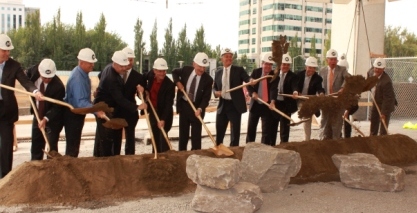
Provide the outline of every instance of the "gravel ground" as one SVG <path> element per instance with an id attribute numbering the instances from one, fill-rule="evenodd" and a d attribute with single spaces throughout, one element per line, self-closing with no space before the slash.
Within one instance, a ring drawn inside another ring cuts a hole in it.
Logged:
<path id="1" fill-rule="evenodd" d="M 395 193 L 383 192 L 377 192 L 346 188 L 339 182 L 317 183 L 311 183 L 303 185 L 295 185 L 291 184 L 286 190 L 280 192 L 263 194 L 264 203 L 262 207 L 258 212 L 262 213 L 277 212 L 396 212 L 415 212 L 417 208 L 417 165 L 406 167 L 406 186 L 404 191 Z M 0 206 L 0 212 L 100 212 L 150 212 L 183 213 L 194 212 L 190 206 L 193 195 L 192 193 L 174 197 L 159 197 L 119 202 L 99 202 L 77 207 L 47 206 L 31 206 L 23 205 L 8 207 Z M 14 156 L 14 167 L 26 161 L 30 160 L 30 143 L 26 142 L 19 142 L 19 149 Z M 88 156 L 92 156 L 93 141 L 90 136 L 86 136 L 83 141 L 81 147 L 80 157 Z M 407 135 L 416 140 L 417 131 L 407 130 L 401 129 L 402 123 L 393 123 L 390 127 L 391 133 L 399 133 Z M 302 125 L 291 128 L 291 141 L 301 141 L 303 137 Z M 136 144 L 137 153 L 151 153 L 151 145 L 145 145 L 142 141 Z M 86 135 L 91 135 L 95 128 L 94 123 L 88 123 L 85 127 Z M 137 134 L 139 138 L 146 138 L 146 128 L 140 129 L 141 125 L 139 122 Z M 366 134 L 369 132 L 369 122 L 361 122 L 357 123 Z M 242 129 L 241 143 L 243 146 L 246 136 L 246 123 L 242 121 Z M 208 148 L 213 144 L 207 136 L 203 140 L 203 148 Z M 208 116 L 205 120 L 212 130 L 214 127 L 213 116 Z M 26 129 L 31 127 L 19 127 L 18 134 L 30 134 Z M 174 120 L 174 126 L 169 136 L 174 138 L 178 131 Z M 313 134 L 312 138 L 318 138 L 318 126 L 313 126 Z M 59 150 L 65 150 L 65 142 L 59 142 Z M 178 143 L 172 140 L 174 148 L 177 148 Z M 245 113 L 241 120 L 246 121 L 247 113 Z M 260 133 L 256 138 L 260 139 Z M 230 137 L 226 135 L 226 140 Z"/>

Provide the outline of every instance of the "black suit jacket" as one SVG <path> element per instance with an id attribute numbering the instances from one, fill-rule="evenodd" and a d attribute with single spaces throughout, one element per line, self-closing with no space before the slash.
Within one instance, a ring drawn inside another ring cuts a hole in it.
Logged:
<path id="1" fill-rule="evenodd" d="M 146 88 L 146 83 L 144 78 L 142 74 L 138 73 L 136 70 L 132 69 L 124 85 L 124 89 L 123 93 L 125 98 L 129 101 L 134 104 L 136 104 L 136 102 L 135 98 L 137 95 L 137 90 L 135 86 L 140 85 L 144 88 Z M 137 109 L 133 112 L 127 111 L 123 111 L 125 115 L 126 119 L 138 119 L 139 117 Z"/>
<path id="2" fill-rule="evenodd" d="M 230 71 L 229 80 L 230 89 L 234 88 L 234 87 L 242 85 L 242 82 L 249 82 L 250 78 L 249 76 L 243 68 L 238 66 L 231 65 Z M 243 89 L 240 89 L 230 92 L 231 96 L 231 99 L 235 107 L 238 111 L 238 112 L 243 113 L 247 111 L 246 103 L 244 94 Z M 213 93 L 217 91 L 221 91 L 222 89 L 222 79 L 224 66 L 218 68 L 215 74 L 213 89 Z M 224 99 L 221 97 L 219 97 L 219 102 L 217 110 L 217 114 L 220 114 L 223 108 Z"/>
<path id="3" fill-rule="evenodd" d="M 173 118 L 173 107 L 175 95 L 175 84 L 166 76 L 165 76 L 158 93 L 156 111 L 158 115 L 160 120 L 164 120 L 165 124 L 164 129 L 169 131 L 172 126 Z M 147 85 L 146 90 L 149 91 L 151 90 L 154 80 L 155 75 L 153 70 L 144 75 Z M 150 107 L 148 107 L 149 111 L 151 111 Z"/>
<path id="4" fill-rule="evenodd" d="M 324 95 L 325 91 L 322 85 L 323 80 L 322 77 L 317 74 L 317 72 L 315 72 L 311 77 L 310 82 L 308 86 L 307 95 L 314 95 L 322 93 L 323 93 Z M 298 87 L 297 92 L 298 90 L 299 95 L 301 95 L 304 85 L 304 83 L 306 75 L 306 70 L 304 70 L 297 73 L 298 77 Z M 318 118 L 320 115 L 320 110 L 318 110 L 315 114 Z"/>
<path id="5" fill-rule="evenodd" d="M 203 114 L 206 108 L 209 104 L 211 96 L 211 89 L 213 84 L 213 80 L 211 76 L 204 72 L 201 77 L 197 88 L 197 92 L 195 96 L 195 100 L 194 104 L 196 108 L 201 108 Z M 190 76 L 195 69 L 191 66 L 185 66 L 182 68 L 174 69 L 172 72 L 173 79 L 175 84 L 179 81 L 184 86 L 184 90 L 187 91 L 186 87 Z M 176 104 L 177 112 L 181 114 L 182 105 L 187 103 L 181 100 L 184 95 L 182 91 L 178 90 L 177 93 L 177 100 Z"/>
<path id="6" fill-rule="evenodd" d="M 97 95 L 94 101 L 96 103 L 103 101 L 110 107 L 114 107 L 113 117 L 123 118 L 124 111 L 129 111 L 127 112 L 133 113 L 137 111 L 137 107 L 136 103 L 130 102 L 124 95 L 124 83 L 122 77 L 116 71 L 112 66 L 112 64 L 108 64 L 102 71 L 99 83 Z"/>
<path id="7" fill-rule="evenodd" d="M 263 68 L 254 69 L 250 77 L 253 79 L 257 79 L 262 77 L 263 70 L 261 69 Z M 253 92 L 254 92 L 258 93 L 260 82 L 259 82 L 253 86 L 247 86 L 247 90 L 248 90 L 250 96 L 252 96 Z M 267 81 L 267 89 L 269 92 L 271 88 L 271 84 L 270 79 L 266 79 Z M 251 98 L 250 105 L 250 111 L 252 108 L 253 104 L 260 104 L 252 99 Z M 275 72 L 271 71 L 268 75 L 269 75 L 273 76 Z M 268 100 L 269 103 L 271 99 L 269 96 Z M 268 96 L 270 95 L 268 91 Z"/>
<path id="8" fill-rule="evenodd" d="M 286 75 L 284 80 L 283 91 L 284 94 L 288 94 L 292 95 L 294 91 L 297 91 L 298 83 L 298 76 L 291 71 L 288 71 Z M 279 74 L 278 77 L 271 82 L 271 89 L 270 94 L 271 100 L 275 100 L 275 102 L 277 102 L 278 92 L 278 87 L 280 79 Z M 284 97 L 284 101 L 287 108 L 291 113 L 293 113 L 297 111 L 297 104 L 296 99 L 294 99 L 290 97 Z"/>
<path id="9" fill-rule="evenodd" d="M 1 83 L 8 86 L 14 87 L 17 79 L 21 85 L 28 91 L 32 92 L 37 89 L 35 86 L 24 73 L 20 63 L 11 58 L 9 58 L 5 63 L 2 76 Z M 18 120 L 18 108 L 17 101 L 15 96 L 14 91 L 3 88 L 1 88 L 1 93 L 4 103 L 4 116 L 0 117 L 0 119 L 13 123 Z"/>
<path id="10" fill-rule="evenodd" d="M 55 75 L 50 82 L 49 82 L 43 95 L 57 100 L 63 101 L 63 99 L 65 95 L 65 87 L 63 83 L 59 77 Z M 46 109 L 45 117 L 49 118 L 48 125 L 54 124 L 57 124 L 62 121 L 63 111 L 64 110 L 63 106 L 46 101 L 45 102 L 45 111 Z M 30 81 L 34 83 L 40 78 L 40 74 L 37 65 L 34 66 L 28 69 L 27 73 L 29 78 L 30 78 Z M 31 106 L 31 112 L 33 115 L 34 110 Z M 36 102 L 34 98 L 32 98 L 35 102 Z"/>

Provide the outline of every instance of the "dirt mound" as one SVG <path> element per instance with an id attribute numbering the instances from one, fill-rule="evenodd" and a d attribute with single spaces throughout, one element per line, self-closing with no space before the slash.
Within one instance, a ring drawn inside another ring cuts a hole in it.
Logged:
<path id="1" fill-rule="evenodd" d="M 162 154 L 155 161 L 152 154 L 129 156 L 120 156 L 105 158 L 73 158 L 64 156 L 50 160 L 27 162 L 16 168 L 0 181 L 0 205 L 9 205 L 22 203 L 29 204 L 53 204 L 79 206 L 89 202 L 111 202 L 142 197 L 176 195 L 194 191 L 196 186 L 187 176 L 185 170 L 186 160 L 189 155 L 194 154 L 216 157 L 207 150 L 194 151 L 180 152 L 172 151 Z M 343 140 L 312 141 L 286 144 L 275 147 L 298 151 L 302 159 L 302 167 L 297 176 L 291 179 L 291 183 L 303 183 L 317 181 L 339 181 L 338 172 L 331 159 L 332 154 L 345 154 L 359 152 L 370 153 L 375 155 L 384 163 L 391 165 L 404 165 L 417 162 L 417 143 L 409 137 L 402 135 L 390 135 L 381 137 L 359 138 L 359 137 Z M 243 147 L 231 147 L 235 153 L 234 158 L 242 159 Z"/>

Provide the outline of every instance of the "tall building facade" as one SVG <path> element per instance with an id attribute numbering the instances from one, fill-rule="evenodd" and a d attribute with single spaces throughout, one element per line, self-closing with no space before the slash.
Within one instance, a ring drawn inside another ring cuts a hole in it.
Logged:
<path id="1" fill-rule="evenodd" d="M 272 51 L 271 44 L 273 40 L 277 40 L 280 35 L 286 35 L 289 42 L 294 36 L 298 36 L 298 47 L 301 47 L 301 54 L 305 56 L 309 55 L 311 48 L 311 42 L 315 36 L 316 41 L 315 45 L 316 53 L 320 56 L 324 48 L 324 42 L 327 32 L 331 29 L 332 11 L 332 3 L 321 3 L 307 2 L 304 0 L 240 0 L 239 29 L 239 34 L 238 57 L 242 57 L 245 53 L 248 58 L 254 60 L 259 66 L 259 61 L 263 54 Z"/>
<path id="2" fill-rule="evenodd" d="M 25 26 L 25 21 L 26 15 L 40 9 L 36 8 L 25 8 L 25 6 L 22 2 L 22 0 L 0 0 L 0 33 L 4 34 L 11 30 L 16 29 L 18 29 Z"/>

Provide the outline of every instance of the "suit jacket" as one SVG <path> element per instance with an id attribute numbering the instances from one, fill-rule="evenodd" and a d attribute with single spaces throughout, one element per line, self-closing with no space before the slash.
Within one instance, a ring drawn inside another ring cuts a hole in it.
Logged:
<path id="1" fill-rule="evenodd" d="M 294 91 L 297 91 L 298 87 L 298 76 L 291 71 L 288 71 L 285 77 L 283 87 L 283 93 L 292 95 Z M 271 89 L 270 94 L 271 100 L 275 100 L 275 102 L 277 102 L 278 94 L 278 89 L 280 78 L 278 74 L 278 77 L 271 82 Z M 294 99 L 290 97 L 284 97 L 284 101 L 287 108 L 290 112 L 291 113 L 293 113 L 297 111 L 297 104 L 296 99 Z"/>
<path id="2" fill-rule="evenodd" d="M 311 77 L 310 82 L 308 86 L 307 93 L 307 95 L 314 95 L 322 93 L 325 93 L 325 91 L 322 85 L 323 80 L 322 77 L 317 74 L 317 72 L 315 72 Z M 304 83 L 306 75 L 306 70 L 304 70 L 297 73 L 299 81 L 298 83 L 298 87 L 297 92 L 298 90 L 299 95 L 301 95 L 304 85 Z M 318 110 L 315 114 L 318 118 L 320 115 L 320 110 Z"/>
<path id="3" fill-rule="evenodd" d="M 253 79 L 257 79 L 262 77 L 263 70 L 261 69 L 263 68 L 254 69 L 250 77 Z M 247 86 L 247 89 L 251 97 L 254 92 L 258 93 L 259 89 L 260 82 L 259 82 L 253 86 Z M 269 92 L 271 88 L 271 84 L 270 79 L 266 79 L 267 81 L 267 89 L 268 93 L 267 94 L 269 98 L 268 97 L 269 103 L 271 100 Z M 259 104 L 258 102 L 253 99 L 251 99 L 250 102 L 249 110 L 252 110 L 253 105 L 255 104 Z M 271 71 L 268 75 L 269 75 L 273 76 L 275 72 Z"/>
<path id="4" fill-rule="evenodd" d="M 93 103 L 97 103 L 103 100 L 110 107 L 114 107 L 113 117 L 123 118 L 123 112 L 126 111 L 133 113 L 137 111 L 137 107 L 136 103 L 132 103 L 125 97 L 123 92 L 124 90 L 124 83 L 122 77 L 116 71 L 112 66 L 112 64 L 108 64 L 102 71 L 99 83 L 97 95 Z"/>
<path id="5" fill-rule="evenodd" d="M 345 80 L 346 77 L 350 76 L 345 67 L 342 67 L 338 65 L 336 65 L 334 72 L 333 91 L 334 92 L 338 92 L 344 86 Z M 327 66 L 321 69 L 319 74 L 323 79 L 323 87 L 326 92 L 326 94 L 329 94 L 329 88 L 327 88 L 327 80 L 329 69 L 329 67 Z"/>
<path id="6" fill-rule="evenodd" d="M 158 115 L 160 120 L 164 120 L 165 124 L 164 129 L 168 130 L 172 127 L 173 117 L 173 107 L 175 95 L 175 84 L 166 76 L 165 76 L 158 93 L 156 111 Z M 155 76 L 153 71 L 151 71 L 144 75 L 146 82 L 147 80 L 147 86 L 146 88 L 149 92 L 151 90 L 154 80 Z"/>
<path id="7" fill-rule="evenodd" d="M 242 85 L 242 82 L 249 82 L 250 78 L 249 76 L 243 68 L 238 66 L 231 65 L 230 71 L 229 80 L 230 89 L 234 88 L 234 87 Z M 243 113 L 247 111 L 244 93 L 242 88 L 231 92 L 230 91 L 231 99 L 235 107 L 238 111 L 238 112 Z M 222 79 L 224 66 L 220 67 L 219 67 L 215 73 L 214 83 L 213 88 L 213 93 L 217 91 L 221 91 L 222 89 Z M 224 103 L 224 99 L 220 96 L 217 110 L 217 114 L 220 114 L 222 111 Z"/>
<path id="8" fill-rule="evenodd" d="M 43 95 L 57 100 L 63 101 L 65 94 L 65 87 L 63 83 L 59 77 L 55 75 L 50 82 L 49 82 Z M 45 102 L 45 110 L 46 112 L 44 116 L 48 118 L 49 119 L 48 124 L 49 125 L 53 125 L 62 121 L 63 111 L 64 110 L 63 106 L 46 101 Z M 40 77 L 40 72 L 39 74 L 38 66 L 34 66 L 28 69 L 27 73 L 29 78 L 31 82 L 35 83 Z M 33 115 L 34 112 L 32 106 L 30 111 Z M 32 99 L 35 101 L 34 97 Z"/>
<path id="9" fill-rule="evenodd" d="M 383 72 L 378 81 L 375 87 L 375 93 L 374 95 L 375 101 L 378 105 L 380 109 L 382 114 L 387 115 L 388 115 L 395 110 L 395 106 L 397 105 L 396 97 L 394 91 L 393 84 L 391 79 L 386 72 Z M 368 77 L 373 76 L 373 71 L 369 72 L 368 73 Z"/>
<path id="10" fill-rule="evenodd" d="M 34 84 L 30 81 L 26 75 L 25 75 L 20 63 L 11 58 L 9 58 L 5 63 L 3 70 L 2 76 L 1 83 L 8 86 L 14 87 L 17 79 L 21 85 L 28 91 L 32 92 L 37 89 Z M 17 101 L 15 96 L 14 91 L 3 88 L 1 88 L 1 93 L 3 100 L 6 104 L 4 106 L 4 116 L 0 118 L 0 120 L 7 121 L 14 124 L 18 119 L 18 108 Z"/>
<path id="11" fill-rule="evenodd" d="M 201 77 L 197 88 L 197 92 L 195 95 L 195 100 L 194 104 L 196 108 L 201 108 L 203 114 L 206 108 L 209 104 L 211 96 L 211 89 L 213 84 L 213 80 L 211 76 L 204 72 Z M 184 86 L 184 90 L 187 91 L 187 88 L 186 88 L 189 77 L 194 70 L 194 68 L 190 66 L 185 66 L 182 68 L 174 69 L 172 72 L 173 79 L 175 84 L 179 81 Z M 182 104 L 189 104 L 181 100 L 184 95 L 182 91 L 178 90 L 177 93 L 177 99 L 176 104 L 177 112 L 181 114 Z"/>
<path id="12" fill-rule="evenodd" d="M 126 99 L 132 103 L 136 105 L 136 101 L 135 97 L 137 96 L 137 90 L 135 86 L 140 85 L 144 88 L 146 88 L 146 83 L 144 78 L 142 74 L 138 73 L 136 70 L 132 69 L 125 83 L 124 82 L 123 94 Z M 126 119 L 138 119 L 139 115 L 137 109 L 133 112 L 127 111 L 123 111 L 123 115 L 124 114 Z"/>

